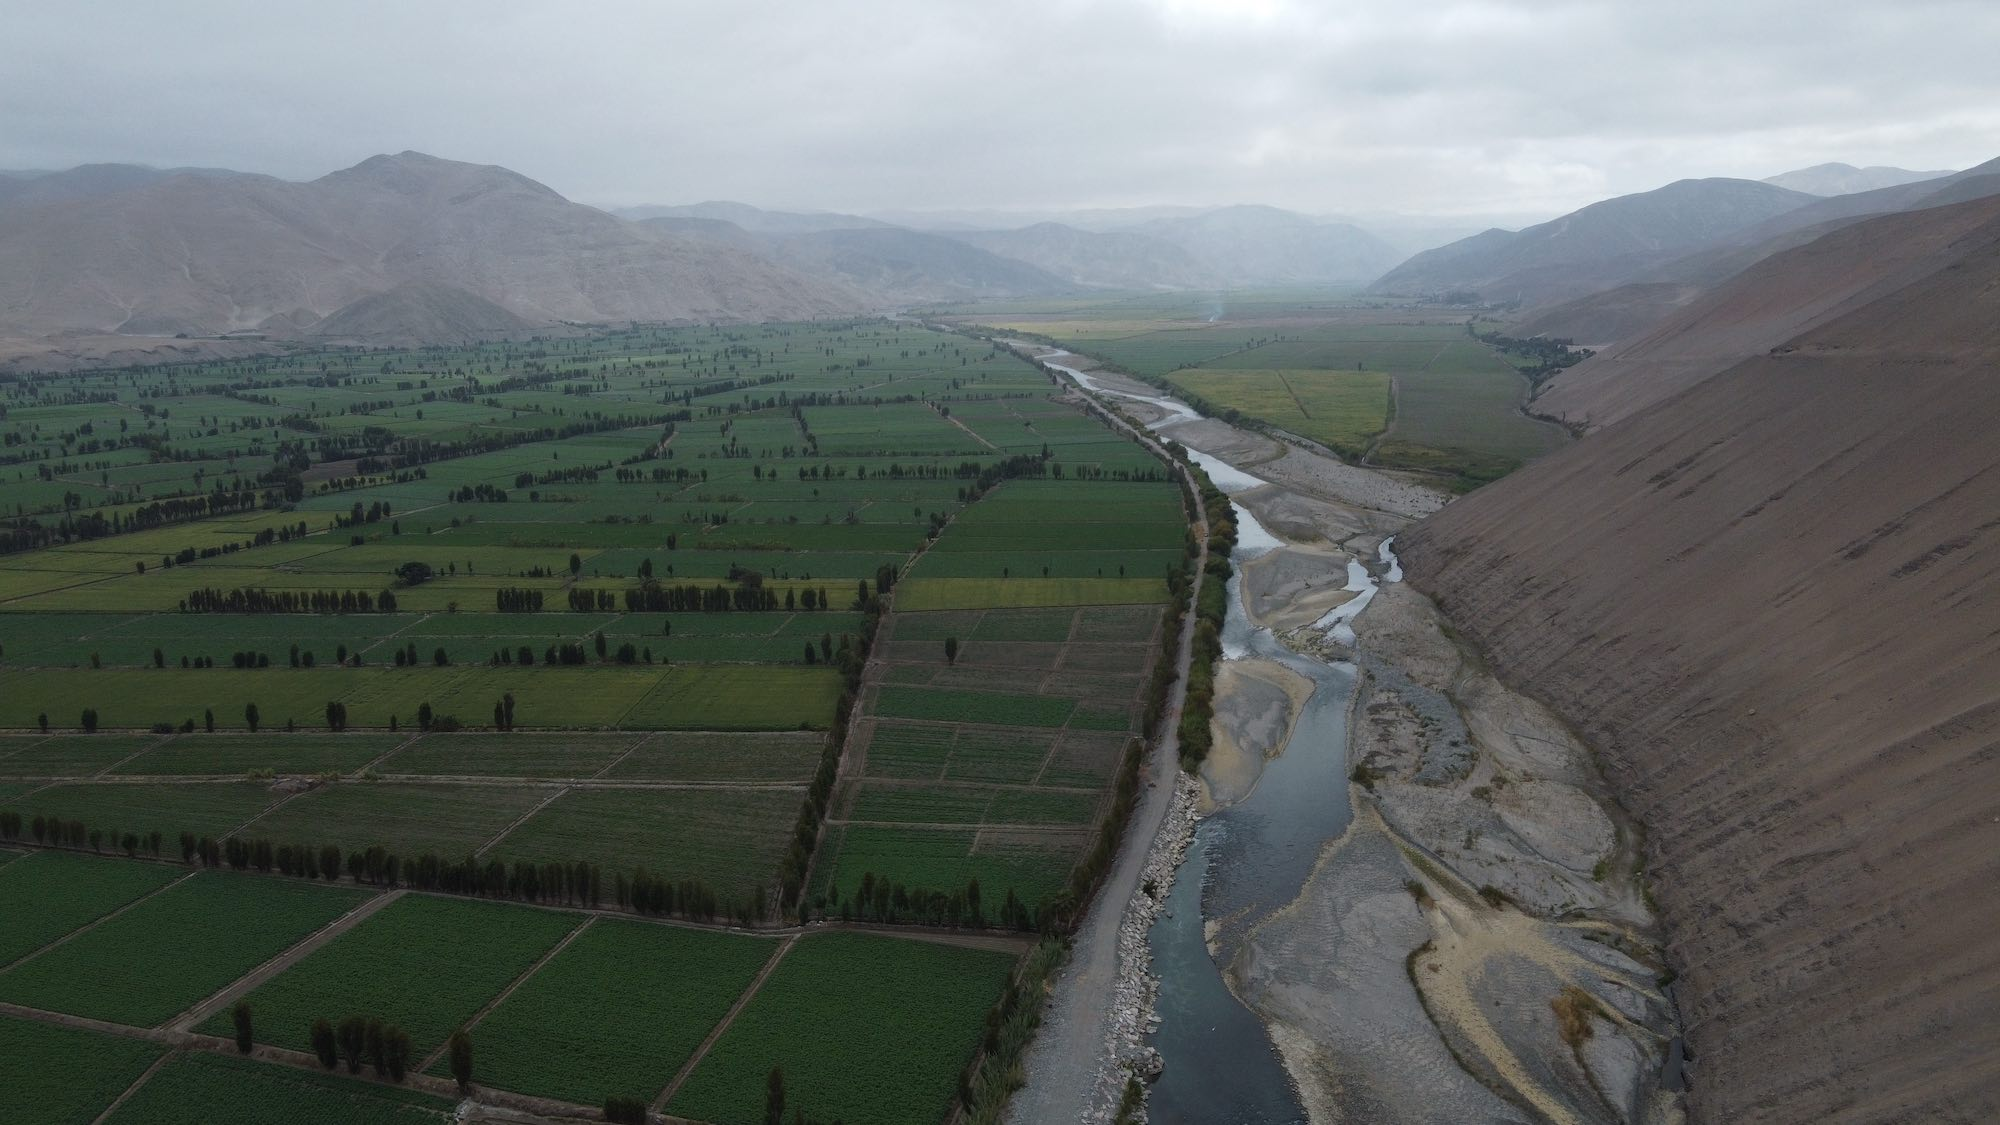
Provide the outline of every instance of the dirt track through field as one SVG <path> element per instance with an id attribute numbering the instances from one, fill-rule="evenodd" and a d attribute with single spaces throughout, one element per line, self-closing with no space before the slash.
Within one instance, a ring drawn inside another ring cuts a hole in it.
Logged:
<path id="1" fill-rule="evenodd" d="M 570 790 L 568 786 L 562 786 L 531 808 L 489 840 L 474 853 L 475 858 L 482 856 L 498 844 L 519 827 Z"/>
<path id="2" fill-rule="evenodd" d="M 278 955 L 170 1020 L 164 1025 L 168 1030 L 190 1032 L 228 1005 L 247 994 L 403 896 L 406 891 L 397 890 L 373 896 Z"/>
<path id="3" fill-rule="evenodd" d="M 120 1107 L 124 1104 L 160 1070 L 168 1063 L 182 1053 L 176 1050 L 164 1053 L 150 1065 L 97 1116 L 92 1120 L 92 1125 L 100 1125 L 112 1118 Z"/>
<path id="4" fill-rule="evenodd" d="M 702 1042 L 651 1105 L 652 1112 L 658 1113 L 679 1090 L 696 1067 L 754 997 L 797 942 L 799 937 L 795 935 L 786 939 L 724 1017 Z"/>
<path id="5" fill-rule="evenodd" d="M 499 993 L 478 1010 L 462 1027 L 468 1034 L 487 1016 L 594 924 L 597 920 L 597 915 L 586 916 L 582 923 L 574 928 L 560 941 Z M 450 1042 L 448 1038 L 413 1069 L 419 1072 L 426 1072 L 439 1061 L 449 1049 Z"/>

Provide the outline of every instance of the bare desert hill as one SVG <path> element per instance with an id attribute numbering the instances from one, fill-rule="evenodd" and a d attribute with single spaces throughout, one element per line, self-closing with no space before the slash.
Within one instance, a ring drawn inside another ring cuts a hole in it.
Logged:
<path id="1" fill-rule="evenodd" d="M 1645 825 L 1650 884 L 1663 908 L 1692 1059 L 1691 1105 L 1699 1121 L 1990 1121 L 2000 1113 L 2000 719 L 2000 413 L 2000 207 L 1975 201 L 1905 254 L 1901 273 L 1862 266 L 1943 213 L 1874 219 L 1768 261 L 1731 301 L 1692 310 L 1678 338 L 1725 337 L 1760 321 L 1759 298 L 1785 311 L 1823 304 L 1811 327 L 1450 506 L 1397 541 L 1407 572 L 1485 652 L 1503 678 L 1548 702 L 1594 744 L 1625 804 Z"/>
<path id="2" fill-rule="evenodd" d="M 1526 310 L 1514 325 L 1514 335 L 1552 335 L 1600 345 L 1629 342 L 1691 302 L 1704 291 L 1724 283 L 1769 256 L 1811 242 L 1832 231 L 1876 215 L 1943 206 L 2000 193 L 2000 159 L 1964 171 L 1827 198 L 1782 213 L 1714 241 L 1682 257 L 1649 267 L 1619 286 L 1573 300 Z"/>
<path id="3" fill-rule="evenodd" d="M 125 190 L 38 206 L 0 208 L 0 333 L 33 337 L 58 333 L 211 334 L 250 329 L 281 331 L 309 325 L 365 296 L 417 281 L 457 286 L 533 324 L 560 321 L 779 319 L 854 311 L 855 298 L 757 256 L 648 229 L 565 199 L 545 186 L 505 169 L 450 161 L 410 152 L 374 158 L 305 184 L 252 175 L 174 175 Z"/>
<path id="4" fill-rule="evenodd" d="M 1992 236 L 1988 229 L 2000 216 L 2000 196 L 1989 196 L 1966 203 L 1894 214 L 1866 222 L 1835 223 L 1819 238 L 1759 261 L 1714 289 L 1691 288 L 1685 307 L 1655 327 L 1554 377 L 1539 393 L 1531 409 L 1574 425 L 1603 426 L 1657 403 L 1718 372 L 1922 276 L 1957 266 L 1967 245 Z M 1655 291 L 1628 285 L 1594 298 L 1600 305 L 1636 290 L 1645 295 Z"/>
<path id="5" fill-rule="evenodd" d="M 1387 295 L 1420 296 L 1456 291 L 1473 292 L 1485 301 L 1530 307 L 1598 292 L 1632 279 L 1650 267 L 1680 257 L 1745 228 L 1817 201 L 1812 195 L 1754 181 L 1714 178 L 1678 181 L 1652 191 L 1613 198 L 1517 232 L 1493 230 L 1416 255 L 1374 281 L 1369 292 Z"/>

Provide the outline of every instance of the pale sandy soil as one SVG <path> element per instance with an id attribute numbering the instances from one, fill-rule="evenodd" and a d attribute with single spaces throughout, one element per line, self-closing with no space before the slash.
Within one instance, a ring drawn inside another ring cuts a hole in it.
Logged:
<path id="1" fill-rule="evenodd" d="M 1313 690 L 1312 682 L 1276 662 L 1253 658 L 1224 662 L 1215 674 L 1216 704 L 1212 725 L 1213 745 L 1200 771 L 1204 794 L 1196 807 L 1202 815 L 1245 798 L 1253 790 L 1266 762 L 1284 751 L 1298 714 Z"/>

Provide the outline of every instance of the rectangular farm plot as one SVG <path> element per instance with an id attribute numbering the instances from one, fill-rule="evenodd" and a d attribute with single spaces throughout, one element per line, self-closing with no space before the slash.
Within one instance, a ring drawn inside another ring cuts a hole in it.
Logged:
<path id="1" fill-rule="evenodd" d="M 453 861 L 475 852 L 556 790 L 551 787 L 342 781 L 302 795 L 255 824 L 245 835 L 312 846 L 337 845 L 345 852 L 380 846 L 407 859 L 429 852 Z"/>
<path id="2" fill-rule="evenodd" d="M 1061 727 L 1076 704 L 1070 699 L 971 691 L 950 691 L 889 684 L 879 689 L 873 713 L 884 717 L 1031 727 Z"/>
<path id="3" fill-rule="evenodd" d="M 773 1066 L 784 1069 L 788 1103 L 821 1120 L 842 1120 L 851 1125 L 894 1125 L 942 1120 L 953 1102 L 958 1076 L 979 1041 L 985 1014 L 1003 989 L 1017 959 L 1009 954 L 862 934 L 824 933 L 799 940 L 666 1107 L 674 1114 L 724 1125 L 755 1125 L 764 1119 L 765 1077 Z"/>
<path id="4" fill-rule="evenodd" d="M 230 781 L 161 785 L 132 782 L 77 783 L 49 786 L 17 799 L 10 806 L 30 821 L 38 815 L 81 821 L 90 829 L 104 831 L 108 847 L 126 833 L 142 836 L 156 830 L 171 842 L 183 832 L 220 839 L 234 832 L 284 798 L 284 794 L 274 791 L 267 781 Z"/>
<path id="5" fill-rule="evenodd" d="M 195 1051 L 170 1060 L 109 1118 L 106 1125 L 215 1125 L 222 1122 L 341 1122 L 356 1125 L 447 1125 L 453 1118 L 453 1101 L 405 1089 L 337 1075 Z"/>
<path id="6" fill-rule="evenodd" d="M 0 1015 L 0 1090 L 5 1091 L 8 1113 L 36 1125 L 89 1125 L 166 1050 L 150 1042 Z"/>
<path id="7" fill-rule="evenodd" d="M 629 921 L 600 919 L 578 936 L 479 1022 L 474 1031 L 480 1081 L 507 1089 L 589 1105 L 601 1104 L 608 1095 L 652 1099 L 665 1087 L 779 947 L 778 940 Z M 448 1076 L 448 1059 L 432 1070 Z"/>
<path id="8" fill-rule="evenodd" d="M 757 887 L 774 883 L 804 798 L 804 789 L 784 788 L 744 789 L 571 789 L 520 825 L 492 848 L 492 856 L 510 861 L 569 862 L 588 857 L 609 871 L 627 872 L 636 867 L 672 880 L 699 879 L 729 900 L 731 895 L 746 900 Z"/>
<path id="9" fill-rule="evenodd" d="M 598 773 L 634 746 L 642 736 L 627 734 L 579 734 L 501 733 L 437 734 L 426 736 L 396 752 L 380 768 L 384 774 L 550 778 L 588 778 Z"/>
<path id="10" fill-rule="evenodd" d="M 38 852 L 0 864 L 0 918 L 7 920 L 0 928 L 0 968 L 7 965 L 101 917 L 185 876 L 185 870 L 163 865 L 50 851 Z"/>
<path id="11" fill-rule="evenodd" d="M 374 1016 L 399 1025 L 411 1035 L 416 1060 L 424 1057 L 583 922 L 584 915 L 504 903 L 412 894 L 402 897 L 251 992 L 247 998 L 255 1015 L 256 1036 L 262 1042 L 297 1050 L 310 1050 L 309 1030 L 313 1020 L 323 1017 L 336 1022 L 348 1015 Z M 201 1029 L 224 1037 L 232 1033 L 231 1015 L 225 1009 Z"/>
<path id="12" fill-rule="evenodd" d="M 115 775 L 175 776 L 188 775 L 225 776 L 265 770 L 278 774 L 311 775 L 354 772 L 404 742 L 403 735 L 299 733 L 288 734 L 181 735 L 128 760 L 111 772 Z"/>
<path id="13" fill-rule="evenodd" d="M 862 782 L 847 819 L 852 824 L 1053 825 L 1088 827 L 1100 802 L 1098 793 L 1043 789 L 1012 789 L 877 782 Z"/>
<path id="14" fill-rule="evenodd" d="M 912 890 L 956 892 L 977 878 L 984 902 L 998 906 L 1009 890 L 1030 907 L 1061 890 L 1088 837 L 1089 830 L 1008 832 L 970 828 L 929 828 L 877 825 L 839 825 L 826 837 L 823 874 L 816 878 L 817 890 L 828 898 L 827 912 L 838 917 L 842 903 L 851 901 L 866 875 L 873 874 L 878 882 L 901 883 Z"/>
<path id="15" fill-rule="evenodd" d="M 20 777 L 87 777 L 98 773 L 160 741 L 159 736 L 133 735 L 78 735 L 49 736 L 0 760 L 0 775 Z"/>
<path id="16" fill-rule="evenodd" d="M 1103 604 L 1161 604 L 1170 599 L 1164 578 L 935 578 L 911 577 L 895 587 L 897 609 L 914 611 L 1022 607 L 1081 606 Z"/>
<path id="17" fill-rule="evenodd" d="M 803 785 L 810 782 L 818 767 L 827 736 L 819 732 L 781 733 L 667 732 L 649 735 L 604 774 L 605 779 L 739 783 L 791 782 Z"/>
<path id="18" fill-rule="evenodd" d="M 142 902 L 98 926 L 0 973 L 0 999 L 26 1006 L 145 1027 L 163 1023 L 367 900 L 370 892 L 288 880 L 205 871 Z"/>
<path id="19" fill-rule="evenodd" d="M 618 724 L 626 729 L 767 730 L 827 729 L 831 726 L 841 689 L 840 674 L 832 668 L 817 667 L 751 666 L 675 666 L 653 691 L 628 711 Z"/>

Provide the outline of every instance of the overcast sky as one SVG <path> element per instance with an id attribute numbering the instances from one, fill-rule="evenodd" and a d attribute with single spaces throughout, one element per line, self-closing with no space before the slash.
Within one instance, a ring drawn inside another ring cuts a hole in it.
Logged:
<path id="1" fill-rule="evenodd" d="M 1552 213 L 1692 175 L 1763 176 L 1828 160 L 1956 169 L 2000 155 L 2000 2 L 1609 0 L 1594 3 L 1341 0 L 710 0 L 704 3 L 325 3 L 0 0 L 0 168 L 58 168 L 95 160 L 227 167 L 303 179 L 403 148 L 516 169 L 575 199 L 605 205 L 732 199 L 768 206 L 854 210 L 1263 202 L 1313 212 Z"/>

